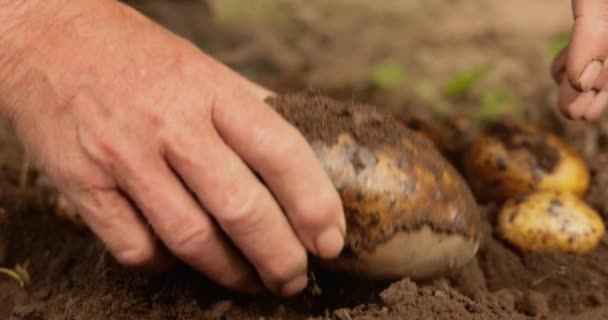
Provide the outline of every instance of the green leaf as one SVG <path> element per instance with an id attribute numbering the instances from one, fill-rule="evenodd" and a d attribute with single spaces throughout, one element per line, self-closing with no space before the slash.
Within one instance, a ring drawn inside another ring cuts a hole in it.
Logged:
<path id="1" fill-rule="evenodd" d="M 496 88 L 488 91 L 483 94 L 480 101 L 480 106 L 476 114 L 476 118 L 481 121 L 484 122 L 493 120 L 500 116 L 509 114 L 518 118 L 522 116 L 521 109 L 521 101 L 519 97 L 507 89 L 500 88 Z"/>
<path id="2" fill-rule="evenodd" d="M 553 37 L 549 40 L 549 46 L 548 44 L 549 50 L 551 55 L 555 55 L 563 48 L 567 46 L 570 38 L 570 33 L 568 32 L 565 32 L 558 34 Z"/>
<path id="3" fill-rule="evenodd" d="M 401 84 L 405 81 L 405 72 L 401 64 L 395 62 L 389 61 L 385 61 L 372 66 L 370 74 L 371 82 L 376 86 L 382 89 L 391 89 Z"/>
<path id="4" fill-rule="evenodd" d="M 443 89 L 445 94 L 451 97 L 461 97 L 470 91 L 473 86 L 485 77 L 488 73 L 490 68 L 486 67 L 479 67 L 465 70 L 456 73 L 444 84 Z"/>

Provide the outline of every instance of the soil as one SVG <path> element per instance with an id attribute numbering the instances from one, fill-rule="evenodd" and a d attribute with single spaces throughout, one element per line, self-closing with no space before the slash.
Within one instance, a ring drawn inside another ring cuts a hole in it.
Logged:
<path id="1" fill-rule="evenodd" d="M 369 2 L 279 1 L 280 19 L 260 20 L 259 13 L 234 19 L 234 11 L 218 8 L 228 2 L 238 9 L 239 1 L 211 1 L 219 17 L 215 22 L 192 18 L 200 2 L 183 0 L 174 5 L 189 19 L 178 19 L 167 13 L 171 6 L 154 0 L 142 9 L 191 39 L 221 60 L 243 73 L 277 90 L 301 90 L 309 86 L 324 89 L 328 95 L 348 101 L 356 100 L 387 108 L 403 115 L 427 116 L 446 127 L 450 153 L 458 154 L 478 125 L 470 116 L 479 93 L 498 84 L 511 88 L 522 98 L 527 121 L 559 135 L 584 156 L 592 170 L 591 188 L 584 198 L 608 221 L 608 171 L 604 170 L 608 163 L 608 122 L 604 119 L 596 125 L 571 123 L 555 114 L 555 88 L 548 76 L 550 57 L 546 54 L 543 40 L 570 27 L 569 1 L 542 0 L 537 1 L 517 0 L 506 2 L 462 1 L 386 2 L 386 6 Z M 317 270 L 311 271 L 309 288 L 300 295 L 290 298 L 240 296 L 219 288 L 183 265 L 163 274 L 150 274 L 118 266 L 94 237 L 54 217 L 52 204 L 55 191 L 47 186 L 36 184 L 36 173 L 32 172 L 26 185 L 22 184 L 23 153 L 9 125 L 3 124 L 0 128 L 0 266 L 9 267 L 29 261 L 27 267 L 32 281 L 22 288 L 11 278 L 0 276 L 0 319 L 344 319 L 605 319 L 608 311 L 608 236 L 589 254 L 582 256 L 558 253 L 521 254 L 495 235 L 492 222 L 497 206 L 489 203 L 483 207 L 483 228 L 485 235 L 477 257 L 457 275 L 424 283 L 407 279 L 386 283 L 375 283 Z M 443 97 L 413 94 L 408 83 L 402 89 L 380 90 L 369 83 L 369 67 L 388 57 L 399 61 L 426 86 L 441 83 L 449 73 L 467 66 L 489 63 L 495 67 L 490 77 L 466 97 L 449 103 L 449 116 L 442 107 L 446 101 Z M 277 28 L 276 23 L 286 22 L 286 28 Z M 263 7 L 265 15 L 273 10 Z"/>

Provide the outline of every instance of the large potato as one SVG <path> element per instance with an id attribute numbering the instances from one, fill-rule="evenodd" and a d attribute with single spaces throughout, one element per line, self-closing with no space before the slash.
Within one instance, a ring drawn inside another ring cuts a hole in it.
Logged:
<path id="1" fill-rule="evenodd" d="M 583 254 L 594 248 L 606 230 L 601 216 L 597 213 L 577 196 L 567 191 L 537 191 L 530 193 L 526 193 L 507 201 L 499 213 L 497 221 L 499 234 L 509 242 L 524 252 L 555 251 Z"/>
<path id="2" fill-rule="evenodd" d="M 568 191 L 580 196 L 586 192 L 590 179 L 590 174 L 585 162 L 574 150 L 556 136 L 542 131 L 530 125 L 518 125 L 511 123 L 497 123 L 490 125 L 474 138 L 466 155 L 464 163 L 465 174 L 475 194 L 480 200 L 502 202 L 521 193 L 536 190 L 559 190 Z"/>
<path id="3" fill-rule="evenodd" d="M 476 254 L 480 239 L 478 207 L 470 190 L 459 174 L 441 155 L 428 139 L 406 128 L 404 124 L 370 106 L 341 103 L 310 93 L 301 95 L 287 95 L 267 100 L 284 118 L 296 126 L 309 142 L 341 196 L 347 219 L 346 247 L 339 258 L 321 264 L 326 268 L 348 272 L 375 279 L 393 279 L 407 277 L 414 279 L 424 279 L 443 275 L 465 264 Z"/>
<path id="4" fill-rule="evenodd" d="M 439 127 L 434 124 L 430 121 L 426 119 L 414 116 L 410 116 L 399 120 L 406 125 L 410 129 L 418 133 L 423 135 L 427 138 L 433 142 L 439 151 L 445 151 L 447 148 L 445 139 Z"/>

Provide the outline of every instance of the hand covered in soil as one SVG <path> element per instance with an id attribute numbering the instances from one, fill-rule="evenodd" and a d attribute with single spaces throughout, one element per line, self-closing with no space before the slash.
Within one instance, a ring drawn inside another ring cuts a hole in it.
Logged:
<path id="1" fill-rule="evenodd" d="M 204 54 L 192 45 L 161 28 L 130 8 L 115 1 L 72 0 L 68 1 L 0 1 L 0 108 L 14 123 L 18 133 L 39 167 L 72 203 L 90 228 L 105 244 L 117 260 L 127 265 L 164 269 L 174 255 L 227 288 L 255 292 L 263 285 L 278 294 L 291 295 L 303 289 L 307 282 L 307 250 L 323 258 L 335 257 L 342 248 L 345 223 L 340 198 L 303 136 L 262 101 L 269 92 L 247 81 Z"/>
<path id="2" fill-rule="evenodd" d="M 590 121 L 597 120 L 608 103 L 608 52 L 608 0 L 573 0 L 572 5 L 574 20 L 570 42 L 556 57 L 551 68 L 551 72 L 554 79 L 560 86 L 559 101 L 560 109 L 563 115 L 572 119 L 584 119 Z"/>

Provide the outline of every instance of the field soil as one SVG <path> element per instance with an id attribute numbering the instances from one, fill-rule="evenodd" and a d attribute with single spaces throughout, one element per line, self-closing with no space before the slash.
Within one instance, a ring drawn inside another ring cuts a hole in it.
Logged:
<path id="1" fill-rule="evenodd" d="M 216 0 L 205 4 L 193 0 L 175 1 L 130 1 L 132 5 L 162 24 L 189 39 L 221 61 L 278 92 L 304 91 L 311 87 L 338 101 L 373 104 L 401 117 L 415 116 L 431 119 L 444 133 L 449 158 L 456 164 L 470 136 L 484 123 L 478 110 L 487 105 L 488 92 L 508 92 L 508 109 L 499 116 L 521 118 L 563 138 L 584 157 L 592 172 L 591 188 L 584 197 L 608 222 L 608 171 L 602 170 L 608 163 L 608 120 L 593 124 L 568 122 L 555 112 L 557 90 L 548 73 L 554 39 L 570 29 L 571 19 L 569 1 L 539 0 L 516 0 L 507 2 L 467 1 L 372 2 L 366 1 L 260 1 Z M 560 253 L 520 253 L 496 236 L 493 218 L 499 207 L 491 203 L 482 204 L 484 238 L 476 258 L 454 275 L 427 282 L 416 282 L 406 279 L 383 284 L 312 269 L 308 288 L 300 295 L 286 299 L 269 295 L 241 296 L 224 290 L 181 264 L 164 274 L 148 274 L 119 266 L 92 235 L 53 216 L 56 191 L 42 181 L 38 172 L 25 166 L 26 160 L 9 124 L 1 124 L 0 135 L 0 267 L 26 264 L 31 281 L 23 287 L 13 279 L 0 274 L 0 319 L 46 320 L 63 319 L 337 319 L 341 320 L 386 319 L 606 319 L 608 315 L 608 236 L 604 237 L 593 251 L 583 256 Z M 491 66 L 488 75 L 459 97 L 447 96 L 440 89 L 456 72 L 482 66 Z"/>

